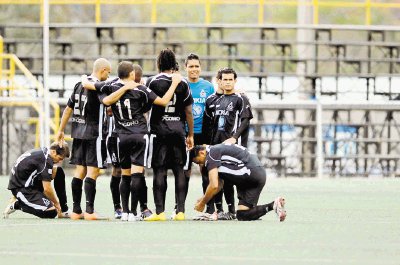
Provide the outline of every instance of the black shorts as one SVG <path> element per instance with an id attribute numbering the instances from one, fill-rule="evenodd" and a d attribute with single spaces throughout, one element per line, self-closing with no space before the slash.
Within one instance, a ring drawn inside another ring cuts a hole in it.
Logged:
<path id="1" fill-rule="evenodd" d="M 21 208 L 31 208 L 32 212 L 39 211 L 45 211 L 53 207 L 54 206 L 52 202 L 40 191 L 36 189 L 27 187 L 29 188 L 23 188 L 15 189 L 11 190 L 12 193 L 18 200 L 24 206 Z"/>
<path id="2" fill-rule="evenodd" d="M 237 183 L 236 185 L 239 203 L 239 205 L 243 205 L 252 208 L 256 206 L 266 181 L 266 172 L 264 167 L 253 167 L 255 168 L 250 168 L 251 172 L 245 184 L 241 184 Z"/>
<path id="3" fill-rule="evenodd" d="M 207 144 L 206 139 L 202 133 L 197 133 L 199 134 L 194 134 L 194 145 L 200 145 Z M 184 168 L 186 170 L 191 170 L 192 164 L 191 158 L 190 156 L 190 152 L 191 151 L 187 150 L 186 155 L 186 162 Z"/>
<path id="4" fill-rule="evenodd" d="M 143 166 L 147 166 L 147 159 L 145 159 L 147 155 L 148 143 L 149 143 L 147 134 L 119 134 L 119 150 L 120 164 L 122 169 L 130 169 L 132 165 Z"/>
<path id="5" fill-rule="evenodd" d="M 117 135 L 115 134 L 110 135 L 112 136 L 107 137 L 106 144 L 108 156 L 107 158 L 107 162 L 112 164 L 115 167 L 120 167 L 120 162 L 118 146 L 119 146 L 119 140 Z"/>
<path id="6" fill-rule="evenodd" d="M 107 154 L 105 140 L 97 139 L 89 140 L 77 139 L 73 139 L 72 148 L 72 153 L 70 161 L 70 164 L 78 165 L 95 167 L 100 168 L 106 168 L 106 160 Z"/>
<path id="7" fill-rule="evenodd" d="M 172 168 L 173 165 L 179 165 L 184 166 L 186 161 L 186 140 L 184 135 L 175 135 L 161 136 L 151 135 L 150 138 L 149 161 L 151 161 L 151 166 L 154 168 L 161 167 L 168 168 Z"/>

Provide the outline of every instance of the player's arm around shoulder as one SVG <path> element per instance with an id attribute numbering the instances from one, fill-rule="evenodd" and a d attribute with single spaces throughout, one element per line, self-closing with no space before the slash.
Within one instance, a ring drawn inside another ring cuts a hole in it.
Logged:
<path id="1" fill-rule="evenodd" d="M 178 72 L 176 72 L 172 74 L 172 81 L 171 85 L 168 90 L 164 95 L 162 98 L 158 97 L 154 100 L 154 104 L 165 107 L 170 101 L 174 94 L 177 87 L 181 82 L 182 80 L 182 75 Z"/>
<path id="2" fill-rule="evenodd" d="M 137 83 L 133 81 L 129 81 L 125 83 L 125 85 L 110 94 L 102 99 L 102 103 L 107 106 L 109 106 L 117 102 L 127 91 L 135 89 L 136 87 L 140 85 L 140 83 Z"/>

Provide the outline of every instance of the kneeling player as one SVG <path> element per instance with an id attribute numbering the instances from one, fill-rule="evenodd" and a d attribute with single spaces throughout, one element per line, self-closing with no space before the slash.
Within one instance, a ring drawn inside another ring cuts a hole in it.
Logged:
<path id="1" fill-rule="evenodd" d="M 7 217 L 18 209 L 41 218 L 54 218 L 61 213 L 61 207 L 59 201 L 51 184 L 52 179 L 57 175 L 52 164 L 60 162 L 66 157 L 69 157 L 69 149 L 67 144 L 63 143 L 60 147 L 58 143 L 52 143 L 50 148 L 46 148 L 34 149 L 26 152 L 18 158 L 11 170 L 11 173 L 8 188 L 12 193 L 14 197 L 3 213 L 5 219 Z"/>
<path id="2" fill-rule="evenodd" d="M 208 172 L 209 180 L 209 184 L 204 195 L 197 202 L 195 206 L 195 210 L 202 212 L 210 199 L 222 189 L 225 180 L 226 180 L 237 186 L 237 190 L 239 202 L 236 214 L 239 221 L 245 221 L 256 220 L 270 211 L 274 210 L 278 216 L 281 222 L 285 220 L 286 216 L 286 212 L 284 208 L 285 200 L 283 197 L 279 197 L 270 203 L 263 205 L 257 205 L 261 193 L 266 181 L 266 175 L 265 170 L 256 156 L 249 153 L 246 148 L 236 145 L 219 144 L 214 146 L 196 146 L 193 151 L 193 162 L 200 164 L 205 166 Z"/>

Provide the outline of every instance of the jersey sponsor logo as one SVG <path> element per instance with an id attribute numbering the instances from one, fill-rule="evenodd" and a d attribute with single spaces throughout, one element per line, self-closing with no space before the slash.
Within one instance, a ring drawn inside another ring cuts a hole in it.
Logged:
<path id="1" fill-rule="evenodd" d="M 219 116 L 229 116 L 229 111 L 227 110 L 216 110 L 215 114 Z"/>
<path id="2" fill-rule="evenodd" d="M 194 104 L 204 104 L 206 101 L 206 99 L 204 98 L 193 98 L 194 102 Z"/>
<path id="3" fill-rule="evenodd" d="M 50 201 L 48 199 L 44 198 L 42 198 L 43 202 L 46 206 L 49 206 L 50 205 Z"/>
<path id="4" fill-rule="evenodd" d="M 70 120 L 72 120 L 72 122 L 81 123 L 82 124 L 86 123 L 85 120 L 85 119 L 74 117 Z"/>
<path id="5" fill-rule="evenodd" d="M 223 116 L 219 117 L 218 124 L 218 130 L 221 131 L 225 131 L 225 118 L 226 117 Z"/>
<path id="6" fill-rule="evenodd" d="M 180 121 L 181 120 L 180 117 L 173 117 L 167 116 L 163 116 L 162 120 L 165 121 Z"/>
<path id="7" fill-rule="evenodd" d="M 129 127 L 131 126 L 138 125 L 139 123 L 139 121 L 137 120 L 132 120 L 134 121 L 124 122 L 118 122 L 119 124 L 125 127 Z"/>
<path id="8" fill-rule="evenodd" d="M 207 96 L 206 92 L 202 89 L 200 93 L 200 97 L 205 98 Z"/>
<path id="9" fill-rule="evenodd" d="M 232 102 L 227 106 L 226 110 L 228 111 L 232 111 L 233 109 L 233 103 Z"/>
<path id="10" fill-rule="evenodd" d="M 203 111 L 203 108 L 201 106 L 197 105 L 193 105 L 193 117 L 195 118 L 200 117 Z"/>

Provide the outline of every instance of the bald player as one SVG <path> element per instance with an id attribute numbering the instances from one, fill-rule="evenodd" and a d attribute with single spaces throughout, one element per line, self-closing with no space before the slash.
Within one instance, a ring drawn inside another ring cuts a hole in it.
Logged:
<path id="1" fill-rule="evenodd" d="M 71 135 L 73 139 L 70 163 L 76 165 L 74 176 L 71 183 L 73 203 L 73 207 L 71 219 L 97 220 L 101 218 L 94 211 L 94 204 L 96 192 L 96 180 L 99 175 L 99 170 L 105 167 L 106 154 L 105 139 L 105 135 L 103 135 L 103 123 L 106 115 L 104 105 L 100 103 L 98 92 L 84 89 L 80 81 L 75 86 L 72 94 L 63 113 L 61 120 L 60 127 L 57 137 L 58 141 L 63 141 L 65 128 L 71 116 L 72 126 Z M 111 65 L 109 61 L 103 58 L 98 58 L 93 65 L 93 70 L 91 74 L 88 78 L 93 83 L 106 80 L 109 76 L 111 69 Z M 84 213 L 81 208 L 82 189 L 83 185 L 86 198 L 86 209 Z"/>

